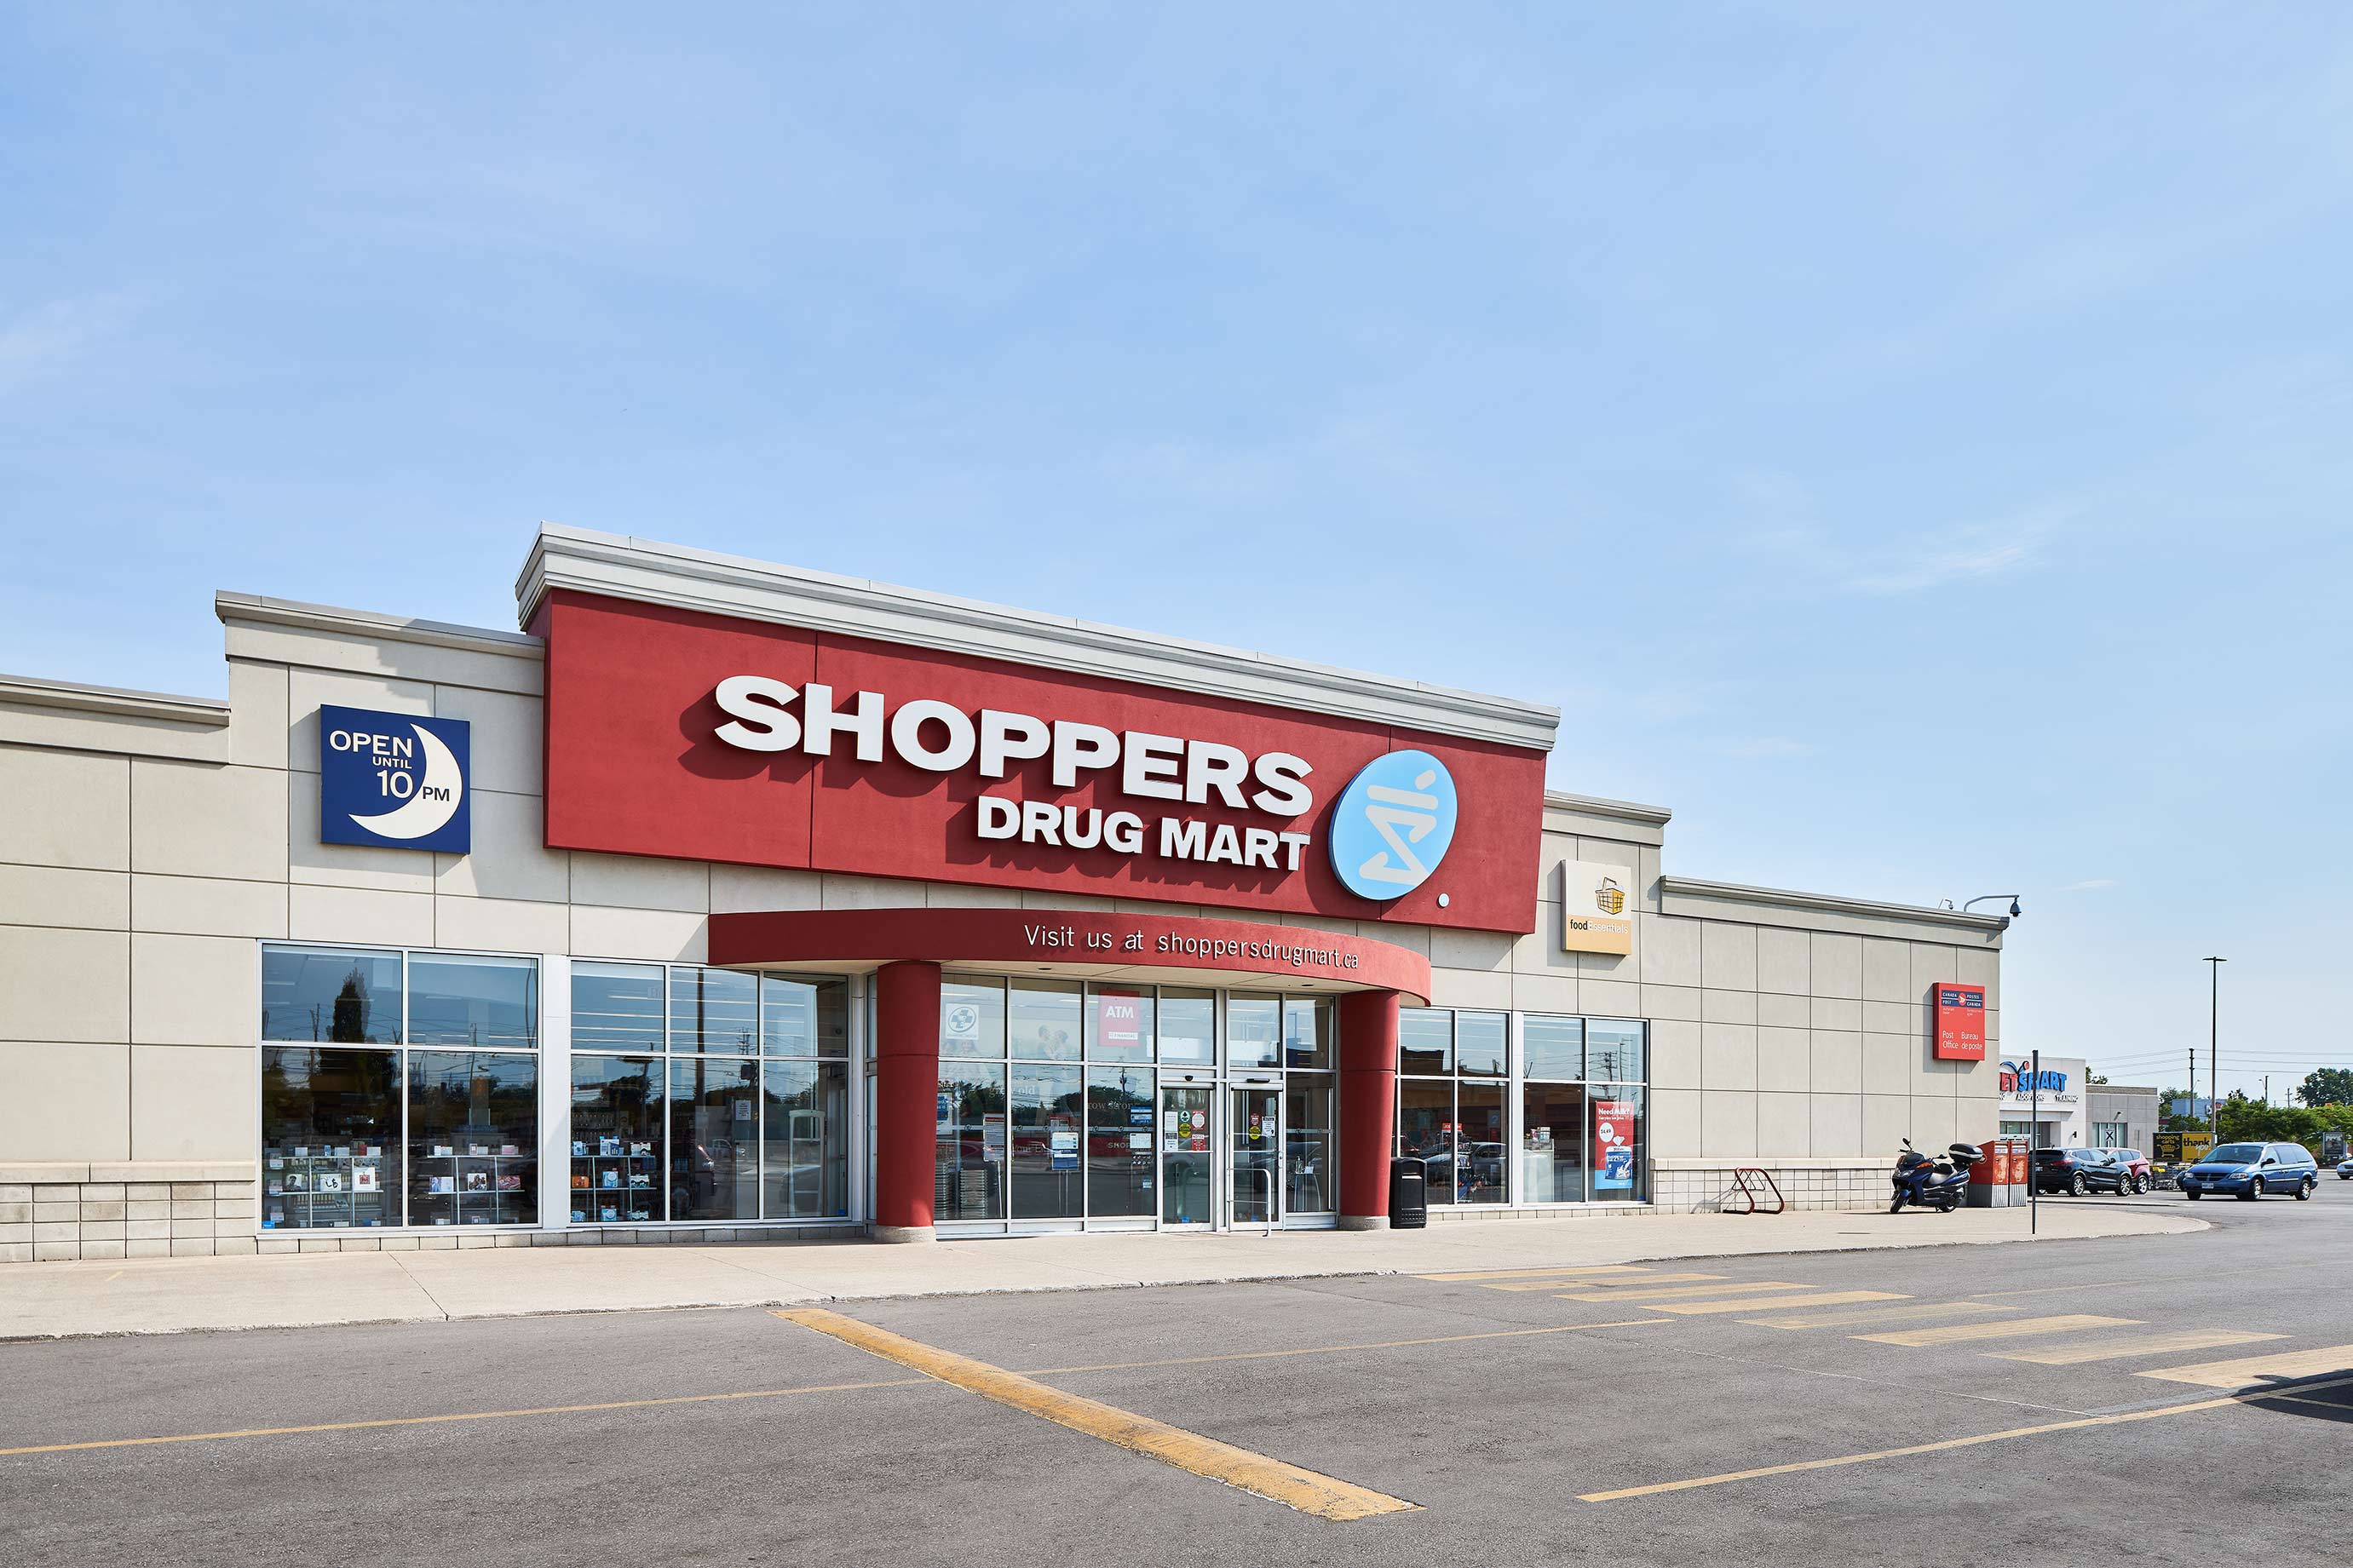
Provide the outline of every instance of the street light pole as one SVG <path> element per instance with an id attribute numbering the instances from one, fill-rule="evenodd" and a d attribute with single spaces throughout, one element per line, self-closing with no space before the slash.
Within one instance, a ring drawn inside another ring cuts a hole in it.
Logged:
<path id="1" fill-rule="evenodd" d="M 2039 1112 L 2040 1055 L 2038 1047 L 2031 1052 L 2029 1165 L 2030 1205 L 2030 1235 L 2039 1234 L 2039 1174 L 2035 1154 L 2041 1148 Z"/>
<path id="2" fill-rule="evenodd" d="M 2210 965 L 2210 1131 L 2213 1145 L 2220 1146 L 2219 1121 L 2221 1103 L 2218 1060 L 2219 1018 L 2219 965 L 2228 959 L 2211 956 L 2205 960 Z"/>

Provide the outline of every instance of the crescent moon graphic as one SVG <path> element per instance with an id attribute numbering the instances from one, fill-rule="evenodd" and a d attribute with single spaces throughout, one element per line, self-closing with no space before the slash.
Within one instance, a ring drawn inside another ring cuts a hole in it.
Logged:
<path id="1" fill-rule="evenodd" d="M 426 761 L 424 774 L 415 795 L 393 810 L 375 816 L 350 815 L 353 823 L 380 837 L 399 839 L 425 837 L 444 826 L 455 814 L 463 796 L 462 773 L 453 753 L 438 737 L 418 726 L 411 726 L 420 742 Z"/>

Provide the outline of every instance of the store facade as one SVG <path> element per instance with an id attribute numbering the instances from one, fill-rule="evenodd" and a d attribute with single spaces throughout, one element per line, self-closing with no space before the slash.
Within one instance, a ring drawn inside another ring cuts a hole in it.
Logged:
<path id="1" fill-rule="evenodd" d="M 2016 1057 L 1999 1062 L 1999 1113 L 2001 1134 L 2031 1138 L 2037 1148 L 2084 1147 L 2093 1134 L 2085 1098 L 2089 1065 L 2082 1058 Z"/>
<path id="2" fill-rule="evenodd" d="M 1391 1155 L 1422 1157 L 1440 1219 L 1707 1206 L 1739 1166 L 1764 1166 L 1810 1206 L 1873 1202 L 1894 1143 L 1992 1136 L 1997 1124 L 2000 920 L 1679 879 L 1662 868 L 1666 811 L 1546 790 L 1558 715 L 1540 707 L 611 536 L 545 528 L 524 563 L 514 634 L 224 594 L 227 701 L 0 680 L 0 1260 L 352 1247 L 1384 1226 Z"/>

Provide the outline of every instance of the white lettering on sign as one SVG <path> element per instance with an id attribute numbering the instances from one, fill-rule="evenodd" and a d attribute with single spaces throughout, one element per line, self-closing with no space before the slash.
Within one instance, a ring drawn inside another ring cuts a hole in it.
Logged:
<path id="1" fill-rule="evenodd" d="M 826 682 L 801 685 L 746 673 L 720 680 L 712 699 L 728 719 L 712 731 L 720 743 L 746 752 L 850 756 L 862 763 L 881 763 L 886 751 L 923 772 L 950 773 L 974 768 L 983 778 L 1002 779 L 1021 763 L 1044 760 L 1052 787 L 1067 791 L 1099 774 L 1127 797 L 1258 812 L 1288 820 L 1308 814 L 1314 805 L 1307 760 L 1282 751 L 1252 755 L 1229 743 L 983 709 L 976 714 L 938 700 L 918 699 L 892 707 L 883 693 L 862 690 L 841 697 Z M 1309 834 L 1163 816 L 1154 835 L 1137 813 L 982 795 L 976 803 L 975 833 L 979 839 L 1137 856 L 1150 845 L 1160 858 L 1285 873 L 1303 868 Z"/>

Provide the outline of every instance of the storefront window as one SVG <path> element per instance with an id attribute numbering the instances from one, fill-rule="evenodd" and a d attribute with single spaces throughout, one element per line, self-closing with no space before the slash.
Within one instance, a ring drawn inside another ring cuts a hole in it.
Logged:
<path id="1" fill-rule="evenodd" d="M 1581 1202 L 1587 1196 L 1583 1157 L 1585 1088 L 1579 1083 L 1528 1082 L 1523 1089 L 1523 1130 L 1520 1170 L 1521 1203 Z"/>
<path id="2" fill-rule="evenodd" d="M 1647 1197 L 1647 1121 L 1644 1089 L 1633 1084 L 1595 1084 L 1588 1089 L 1591 1152 L 1591 1197 L 1602 1201 L 1645 1201 Z"/>
<path id="3" fill-rule="evenodd" d="M 1526 1014 L 1523 1021 L 1525 1063 L 1523 1076 L 1531 1080 L 1578 1080 L 1584 1079 L 1583 1020 L 1578 1018 Z"/>
<path id="4" fill-rule="evenodd" d="M 1585 1026 L 1588 1079 L 1638 1083 L 1647 1079 L 1645 1025 L 1639 1021 L 1588 1019 Z"/>
<path id="5" fill-rule="evenodd" d="M 1088 1214 L 1096 1217 L 1148 1217 L 1155 1212 L 1155 1076 L 1148 1068 L 1091 1068 L 1088 1074 L 1086 1143 Z"/>
<path id="6" fill-rule="evenodd" d="M 1508 1071 L 1507 1054 L 1508 1022 L 1506 1014 L 1462 1011 L 1455 1014 L 1455 1038 L 1458 1071 L 1462 1075 L 1502 1076 Z"/>
<path id="7" fill-rule="evenodd" d="M 538 1045 L 536 963 L 530 960 L 448 953 L 412 953 L 407 964 L 407 1039 L 412 1046 L 460 1046 L 480 1050 L 535 1050 Z"/>
<path id="8" fill-rule="evenodd" d="M 1228 1060 L 1232 1068 L 1269 1068 L 1281 1066 L 1282 1005 L 1278 997 L 1230 995 L 1227 1004 Z"/>
<path id="9" fill-rule="evenodd" d="M 1452 1027 L 1454 1016 L 1448 1010 L 1414 1008 L 1400 1010 L 1398 1072 L 1410 1075 L 1450 1074 L 1453 1071 Z"/>
<path id="10" fill-rule="evenodd" d="M 262 1229 L 531 1225 L 538 1220 L 538 964 L 533 959 L 446 952 L 269 944 L 261 952 L 263 1038 L 325 1043 L 330 1048 L 261 1047 Z"/>
<path id="11" fill-rule="evenodd" d="M 757 1035 L 758 976 L 735 971 L 680 965 L 670 967 L 669 985 L 670 1048 L 672 1053 L 753 1054 Z"/>
<path id="12" fill-rule="evenodd" d="M 1017 1058 L 1055 1061 L 1080 1060 L 1083 1037 L 1080 983 L 1046 980 L 1016 980 L 1011 983 L 1008 1028 L 1010 1054 Z"/>
<path id="13" fill-rule="evenodd" d="M 1453 1172 L 1458 1203 L 1465 1204 L 1499 1204 L 1505 1201 L 1505 1085 L 1499 1081 L 1465 1081 L 1457 1086 L 1457 1142 Z"/>
<path id="14" fill-rule="evenodd" d="M 1158 1017 L 1159 1059 L 1164 1066 L 1210 1067 L 1215 1063 L 1215 993 L 1203 990 L 1184 990 L 1164 987 L 1158 993 Z"/>
<path id="15" fill-rule="evenodd" d="M 660 1058 L 583 1055 L 573 1057 L 570 1125 L 569 1219 L 575 1224 L 665 1219 L 660 1148 L 663 1135 L 665 1070 Z"/>
<path id="16" fill-rule="evenodd" d="M 1457 1184 L 1454 1175 L 1455 1135 L 1452 1079 L 1398 1079 L 1398 1135 L 1400 1153 L 1425 1161 L 1427 1201 L 1432 1205 L 1455 1203 Z"/>
<path id="17" fill-rule="evenodd" d="M 674 1056 L 670 1063 L 668 1183 L 670 1216 L 675 1220 L 733 1220 L 758 1218 L 759 1125 L 758 1064 L 754 1061 Z"/>
<path id="18" fill-rule="evenodd" d="M 1335 1209 L 1336 1191 L 1332 1170 L 1333 1130 L 1333 1079 L 1329 1073 L 1292 1073 L 1285 1079 L 1284 1130 L 1286 1145 L 1284 1175 L 1286 1213 L 1302 1215 L 1329 1213 Z"/>
<path id="19" fill-rule="evenodd" d="M 538 1216 L 537 1144 L 538 1060 L 534 1055 L 465 1051 L 415 1050 L 408 1054 L 408 1223 L 414 1226 L 534 1224 Z"/>
<path id="20" fill-rule="evenodd" d="M 762 975 L 705 967 L 576 961 L 573 965 L 572 1222 L 587 1224 L 842 1218 L 849 1212 L 849 984 L 839 979 Z"/>
<path id="21" fill-rule="evenodd" d="M 658 964 L 628 964 L 575 961 L 571 967 L 571 1039 L 575 1051 L 662 1051 L 664 1047 L 664 971 Z"/>
<path id="22" fill-rule="evenodd" d="M 396 952 L 296 947 L 265 947 L 262 963 L 262 1039 L 343 1044 L 400 1044 L 403 1017 L 402 955 Z"/>
<path id="23" fill-rule="evenodd" d="M 262 1226 L 269 1229 L 399 1226 L 402 1222 L 399 1125 L 399 1054 L 395 1051 L 264 1047 L 261 1058 Z"/>
<path id="24" fill-rule="evenodd" d="M 1003 1219 L 1005 1215 L 1006 1105 L 1004 1066 L 944 1066 L 938 1096 L 934 1205 L 934 1221 Z"/>
<path id="25" fill-rule="evenodd" d="M 1150 1062 L 1153 1055 L 1153 995 L 1148 987 L 1091 986 L 1088 991 L 1086 1052 L 1089 1060 L 1116 1062 Z"/>
<path id="26" fill-rule="evenodd" d="M 1080 1068 L 1071 1066 L 1018 1063 L 1011 1068 L 1009 1096 L 1011 1216 L 1015 1220 L 1083 1217 L 1082 1145 L 1083 1110 Z"/>
<path id="27" fill-rule="evenodd" d="M 1332 1065 L 1332 1037 L 1333 1004 L 1329 998 L 1292 998 L 1285 1001 L 1283 1010 L 1283 1064 L 1290 1068 L 1329 1068 Z"/>
<path id="28" fill-rule="evenodd" d="M 942 986 L 942 1024 L 940 1053 L 944 1058 L 1004 1059 L 1007 1025 L 1004 982 L 953 979 L 944 980 Z"/>
<path id="29" fill-rule="evenodd" d="M 848 984 L 840 980 L 804 981 L 766 975 L 760 980 L 760 1027 L 763 1054 L 771 1057 L 846 1058 L 848 1055 Z"/>
<path id="30" fill-rule="evenodd" d="M 761 1155 L 762 1217 L 768 1219 L 807 1219 L 843 1216 L 847 1212 L 848 1159 L 848 1064 L 835 1060 L 770 1060 L 764 1067 L 763 1140 Z"/>

